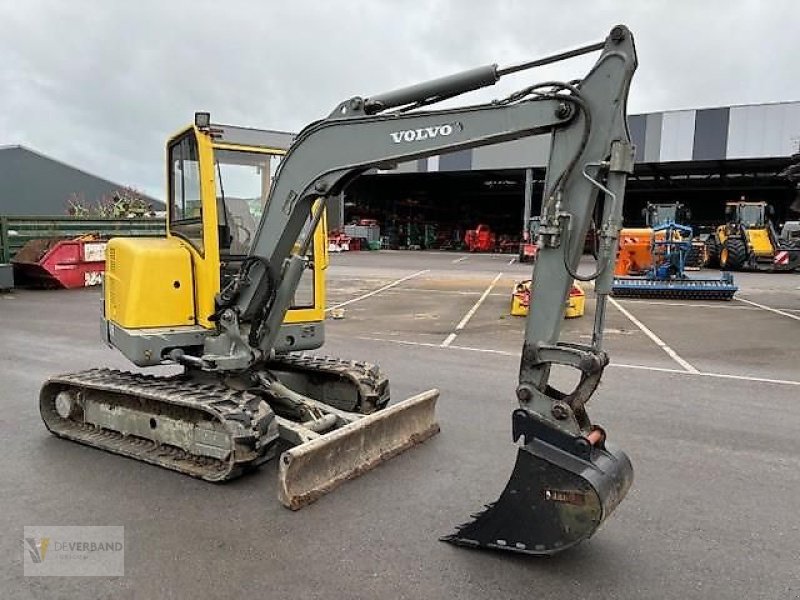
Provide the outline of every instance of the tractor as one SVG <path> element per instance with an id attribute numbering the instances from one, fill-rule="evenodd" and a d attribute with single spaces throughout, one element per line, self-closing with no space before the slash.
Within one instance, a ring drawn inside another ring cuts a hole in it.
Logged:
<path id="1" fill-rule="evenodd" d="M 726 203 L 726 223 L 717 227 L 715 233 L 706 241 L 707 261 L 708 266 L 718 266 L 724 270 L 745 270 L 792 271 L 800 267 L 800 245 L 790 240 L 781 239 L 772 222 L 773 208 L 764 201 L 747 201 L 743 199 Z"/>

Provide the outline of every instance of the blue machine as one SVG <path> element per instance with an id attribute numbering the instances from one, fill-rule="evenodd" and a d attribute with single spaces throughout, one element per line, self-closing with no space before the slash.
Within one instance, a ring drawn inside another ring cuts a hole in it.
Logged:
<path id="1" fill-rule="evenodd" d="M 611 294 L 618 297 L 679 299 L 731 300 L 738 289 L 731 273 L 723 272 L 719 279 L 692 279 L 685 274 L 685 265 L 686 257 L 692 245 L 693 230 L 690 226 L 678 224 L 673 221 L 668 221 L 654 227 L 651 245 L 653 263 L 650 269 L 642 277 L 615 277 Z"/>

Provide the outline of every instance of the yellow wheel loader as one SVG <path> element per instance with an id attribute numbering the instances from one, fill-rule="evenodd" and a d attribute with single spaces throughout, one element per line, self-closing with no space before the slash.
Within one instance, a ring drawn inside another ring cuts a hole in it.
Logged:
<path id="1" fill-rule="evenodd" d="M 139 367 L 178 365 L 183 372 L 168 376 L 99 369 L 53 377 L 41 388 L 40 409 L 47 428 L 56 435 L 211 481 L 225 481 L 276 456 L 279 438 L 292 446 L 279 457 L 279 497 L 286 506 L 296 509 L 436 433 L 436 389 L 390 405 L 388 382 L 377 367 L 366 362 L 306 355 L 324 342 L 325 199 L 340 194 L 359 174 L 398 163 L 538 135 L 553 136 L 539 226 L 537 259 L 515 400 L 510 437 L 519 445 L 517 463 L 499 500 L 445 539 L 455 544 L 533 554 L 554 554 L 589 538 L 627 494 L 633 475 L 629 459 L 588 416 L 586 407 L 609 360 L 602 346 L 606 300 L 610 290 L 627 177 L 633 170 L 633 151 L 627 126 L 626 101 L 637 62 L 632 33 L 617 25 L 603 42 L 503 69 L 494 64 L 386 93 L 343 100 L 327 117 L 306 125 L 286 150 L 270 132 L 212 124 L 208 113 L 196 113 L 195 123 L 168 140 L 168 232 L 164 239 L 114 239 L 108 244 L 103 319 L 104 339 Z M 422 107 L 497 83 L 501 77 L 590 52 L 600 52 L 596 63 L 581 81 L 532 84 L 505 98 L 483 104 L 435 110 Z M 591 345 L 560 342 L 564 307 L 574 280 L 595 280 L 597 305 Z M 597 269 L 591 274 L 576 273 L 586 235 L 594 214 L 600 215 Z M 554 364 L 574 368 L 581 377 L 573 390 L 557 390 L 549 379 Z"/>
<path id="2" fill-rule="evenodd" d="M 726 224 L 719 226 L 707 243 L 708 266 L 718 266 L 725 270 L 749 270 L 792 271 L 800 267 L 800 247 L 788 240 L 781 239 L 777 233 L 771 220 L 772 207 L 763 201 L 747 201 L 743 200 L 726 203 Z"/>

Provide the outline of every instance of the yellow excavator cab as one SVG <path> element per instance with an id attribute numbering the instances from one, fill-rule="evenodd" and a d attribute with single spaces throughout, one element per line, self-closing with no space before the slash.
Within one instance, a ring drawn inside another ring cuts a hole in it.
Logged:
<path id="1" fill-rule="evenodd" d="M 274 173 L 285 149 L 249 143 L 216 140 L 213 130 L 192 126 L 178 132 L 167 142 L 167 231 L 165 239 L 116 238 L 109 241 L 105 291 L 106 318 L 114 325 L 125 330 L 189 327 L 214 328 L 215 299 L 228 277 L 232 277 L 249 253 L 268 195 Z M 318 323 L 324 320 L 325 279 L 321 272 L 327 267 L 326 223 L 324 216 L 315 231 L 309 254 L 309 269 L 304 273 L 295 295 L 295 302 L 283 321 L 288 324 Z"/>

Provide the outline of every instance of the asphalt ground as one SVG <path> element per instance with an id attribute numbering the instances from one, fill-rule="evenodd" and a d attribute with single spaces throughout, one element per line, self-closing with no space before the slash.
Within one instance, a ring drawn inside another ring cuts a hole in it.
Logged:
<path id="1" fill-rule="evenodd" d="M 334 255 L 328 271 L 328 306 L 344 308 L 344 319 L 328 320 L 325 353 L 379 362 L 390 377 L 394 400 L 437 386 L 441 391 L 438 412 L 441 434 L 294 514 L 277 503 L 274 463 L 229 484 L 215 485 L 51 437 L 38 419 L 37 391 L 48 375 L 99 366 L 129 368 L 123 356 L 99 343 L 97 291 L 18 291 L 0 297 L 0 474 L 0 598 L 512 598 L 800 598 L 800 442 L 800 275 L 737 273 L 738 299 L 726 303 L 622 300 L 608 309 L 606 345 L 612 360 L 588 412 L 632 458 L 636 474 L 631 492 L 595 537 L 575 549 L 547 559 L 457 548 L 437 540 L 501 493 L 516 454 L 509 430 L 524 319 L 508 316 L 511 284 L 531 271 L 508 256 L 441 253 L 366 252 Z M 26 525 L 123 525 L 125 529 L 125 577 L 23 577 L 22 528 Z M 589 288 L 586 317 L 563 322 L 566 340 L 588 341 L 595 305 Z"/>

